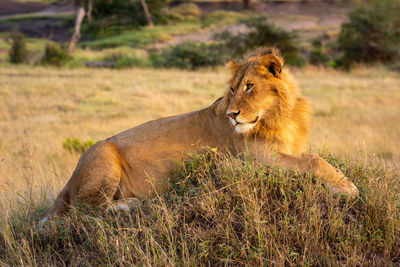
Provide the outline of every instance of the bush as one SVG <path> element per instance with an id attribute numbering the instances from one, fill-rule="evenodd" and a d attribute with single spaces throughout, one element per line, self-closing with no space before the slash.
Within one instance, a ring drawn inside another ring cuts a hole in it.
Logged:
<path id="1" fill-rule="evenodd" d="M 9 40 L 10 38 L 11 46 L 8 53 L 9 59 L 10 62 L 16 64 L 24 63 L 27 59 L 28 55 L 28 51 L 27 51 L 25 38 L 23 34 L 14 30 L 10 35 Z"/>
<path id="2" fill-rule="evenodd" d="M 42 266 L 77 265 L 90 266 L 94 265 L 143 266 L 222 266 L 226 265 L 243 266 L 272 265 L 277 266 L 397 266 L 400 262 L 400 184 L 395 170 L 390 171 L 382 167 L 349 162 L 342 162 L 330 156 L 325 157 L 329 162 L 342 170 L 360 189 L 360 196 L 353 200 L 335 195 L 322 186 L 319 180 L 309 175 L 298 175 L 292 172 L 259 164 L 246 154 L 238 159 L 209 150 L 193 155 L 171 172 L 170 178 L 173 183 L 169 192 L 162 193 L 149 200 L 137 201 L 130 212 L 105 213 L 90 206 L 81 206 L 71 211 L 64 217 L 56 220 L 40 233 L 34 227 L 44 212 L 43 207 L 26 198 L 20 200 L 26 202 L 6 214 L 11 217 L 0 224 L 0 261 L 10 265 L 38 265 Z"/>
<path id="3" fill-rule="evenodd" d="M 293 32 L 289 32 L 278 28 L 268 21 L 267 17 L 264 15 L 253 17 L 242 21 L 250 30 L 250 32 L 244 34 L 234 35 L 227 31 L 216 36 L 216 38 L 225 42 L 226 51 L 228 51 L 235 56 L 241 57 L 246 51 L 259 47 L 266 46 L 276 46 L 281 52 L 287 64 L 296 66 L 300 66 L 304 65 L 305 61 L 299 54 L 299 48 L 295 45 L 296 37 L 297 37 Z"/>
<path id="4" fill-rule="evenodd" d="M 212 44 L 196 43 L 188 42 L 176 46 L 172 48 L 165 50 L 160 54 L 153 54 L 153 65 L 156 67 L 164 67 L 168 68 L 175 67 L 183 69 L 188 69 L 192 70 L 196 69 L 200 67 L 213 66 L 221 65 L 229 59 L 226 54 L 220 52 L 222 48 L 217 44 Z"/>
<path id="5" fill-rule="evenodd" d="M 152 65 L 147 53 L 142 53 L 135 51 L 135 52 L 127 50 L 125 52 L 123 48 L 121 52 L 117 51 L 113 52 L 106 56 L 104 59 L 105 62 L 114 62 L 115 64 L 115 68 L 122 69 L 122 68 L 137 67 L 148 67 Z"/>
<path id="6" fill-rule="evenodd" d="M 148 24 L 140 0 L 97 0 L 93 2 L 93 9 L 92 14 L 94 19 L 91 23 L 87 23 L 83 28 L 83 31 L 93 38 L 110 34 L 117 33 L 127 28 L 143 26 Z M 166 0 L 152 0 L 146 2 L 154 23 L 166 23 L 166 18 L 163 12 L 164 8 L 166 5 Z"/>
<path id="7" fill-rule="evenodd" d="M 55 43 L 47 43 L 45 48 L 45 52 L 41 60 L 42 65 L 60 66 L 64 65 L 66 63 L 70 60 L 70 57 L 66 51 L 59 45 Z"/>
<path id="8" fill-rule="evenodd" d="M 365 4 L 352 11 L 349 16 L 350 21 L 342 25 L 341 31 L 338 42 L 339 49 L 343 52 L 343 56 L 339 62 L 342 66 L 347 67 L 354 63 L 393 62 L 399 59 L 400 43 L 400 5 L 398 0 L 385 0 L 381 1 L 375 1 L 370 4 Z"/>
<path id="9" fill-rule="evenodd" d="M 95 141 L 91 140 L 83 141 L 77 138 L 71 139 L 69 136 L 63 143 L 62 145 L 64 149 L 71 153 L 83 154 L 88 148 L 95 144 Z"/>

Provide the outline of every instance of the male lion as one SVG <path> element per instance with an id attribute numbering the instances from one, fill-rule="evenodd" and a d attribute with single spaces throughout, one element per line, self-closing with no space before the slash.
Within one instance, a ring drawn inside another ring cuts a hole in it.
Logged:
<path id="1" fill-rule="evenodd" d="M 299 92 L 288 69 L 283 66 L 284 62 L 277 49 L 271 48 L 262 48 L 247 56 L 239 64 L 232 60 L 228 65 L 232 73 L 229 85 L 224 95 L 207 108 L 185 114 L 154 120 L 138 126 L 95 144 L 82 155 L 72 176 L 41 223 L 58 215 L 62 215 L 74 201 L 84 201 L 99 205 L 105 208 L 125 207 L 134 198 L 149 198 L 158 191 L 168 188 L 168 175 L 170 170 L 176 166 L 176 161 L 185 159 L 189 153 L 197 151 L 201 147 L 207 146 L 235 154 L 245 151 L 255 156 L 258 161 L 267 164 L 306 173 L 310 172 L 320 179 L 329 188 L 335 192 L 354 196 L 358 194 L 357 188 L 341 173 L 317 155 L 305 153 L 308 146 L 311 112 L 308 102 Z"/>

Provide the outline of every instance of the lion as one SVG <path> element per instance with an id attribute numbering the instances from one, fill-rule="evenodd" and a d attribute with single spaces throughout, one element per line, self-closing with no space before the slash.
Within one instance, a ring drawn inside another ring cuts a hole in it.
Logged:
<path id="1" fill-rule="evenodd" d="M 192 153 L 204 147 L 209 147 L 235 155 L 244 152 L 249 153 L 261 163 L 303 173 L 311 173 L 335 193 L 340 193 L 353 197 L 358 194 L 358 188 L 342 174 L 318 155 L 307 153 L 312 113 L 308 101 L 301 95 L 289 70 L 284 65 L 284 61 L 277 49 L 265 47 L 252 52 L 238 62 L 231 60 L 228 64 L 231 74 L 225 94 L 207 108 L 180 115 L 153 120 L 125 131 L 95 144 L 83 153 L 70 179 L 55 201 L 43 220 L 42 224 L 56 216 L 63 215 L 75 201 L 92 203 L 106 209 L 125 208 L 136 199 L 146 199 L 169 187 L 169 172 L 176 166 L 176 162 L 184 160 Z"/>

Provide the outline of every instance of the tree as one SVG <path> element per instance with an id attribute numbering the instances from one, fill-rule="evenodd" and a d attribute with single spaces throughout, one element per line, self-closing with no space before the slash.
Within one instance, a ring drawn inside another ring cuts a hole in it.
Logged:
<path id="1" fill-rule="evenodd" d="M 153 23 L 150 12 L 149 11 L 145 0 L 141 0 L 141 3 L 143 7 L 146 18 L 149 25 L 149 27 L 153 27 Z"/>
<path id="2" fill-rule="evenodd" d="M 84 1 L 76 1 L 80 3 L 79 4 L 77 7 L 76 19 L 75 20 L 74 32 L 69 43 L 68 49 L 68 53 L 71 54 L 72 54 L 73 51 L 77 42 L 78 42 L 81 36 L 80 31 L 82 23 L 86 13 L 85 10 L 85 8 Z"/>
<path id="3" fill-rule="evenodd" d="M 242 1 L 243 5 L 243 8 L 246 9 L 250 9 L 250 0 L 244 0 Z"/>

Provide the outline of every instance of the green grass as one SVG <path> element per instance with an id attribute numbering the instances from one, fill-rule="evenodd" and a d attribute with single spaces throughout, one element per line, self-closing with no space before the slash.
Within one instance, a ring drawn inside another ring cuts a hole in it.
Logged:
<path id="1" fill-rule="evenodd" d="M 91 41 L 83 42 L 81 46 L 90 48 L 94 49 L 98 49 L 122 46 L 128 46 L 140 48 L 152 43 L 157 42 L 166 41 L 171 39 L 173 35 L 183 34 L 198 31 L 201 27 L 200 23 L 196 21 L 184 22 L 171 25 L 157 25 L 152 28 L 146 27 L 139 29 L 134 29 L 125 31 L 117 35 L 102 38 Z"/>
<path id="2" fill-rule="evenodd" d="M 51 204 L 46 200 L 35 202 L 27 198 L 6 216 L 1 217 L 0 262 L 12 265 L 150 265 L 160 266 L 171 265 L 187 266 L 210 265 L 293 265 L 297 266 L 312 265 L 324 266 L 351 265 L 395 265 L 400 263 L 400 188 L 398 176 L 393 170 L 386 169 L 381 166 L 365 165 L 355 162 L 342 162 L 330 156 L 325 157 L 329 162 L 342 170 L 360 189 L 360 197 L 353 200 L 331 194 L 309 175 L 298 175 L 261 165 L 245 155 L 238 159 L 206 149 L 203 153 L 195 154 L 171 172 L 172 190 L 147 201 L 138 201 L 129 213 L 107 214 L 87 206 L 81 206 L 70 212 L 67 216 L 52 223 L 43 232 L 37 232 L 34 226 Z"/>
<path id="3" fill-rule="evenodd" d="M 66 12 L 64 13 L 58 13 L 57 15 L 45 14 L 35 14 L 37 13 L 30 14 L 26 14 L 16 15 L 14 16 L 1 19 L 0 20 L 1 23 L 13 23 L 25 21 L 30 20 L 57 20 L 64 19 L 62 20 L 68 19 L 72 19 L 74 14 L 73 12 Z"/>

